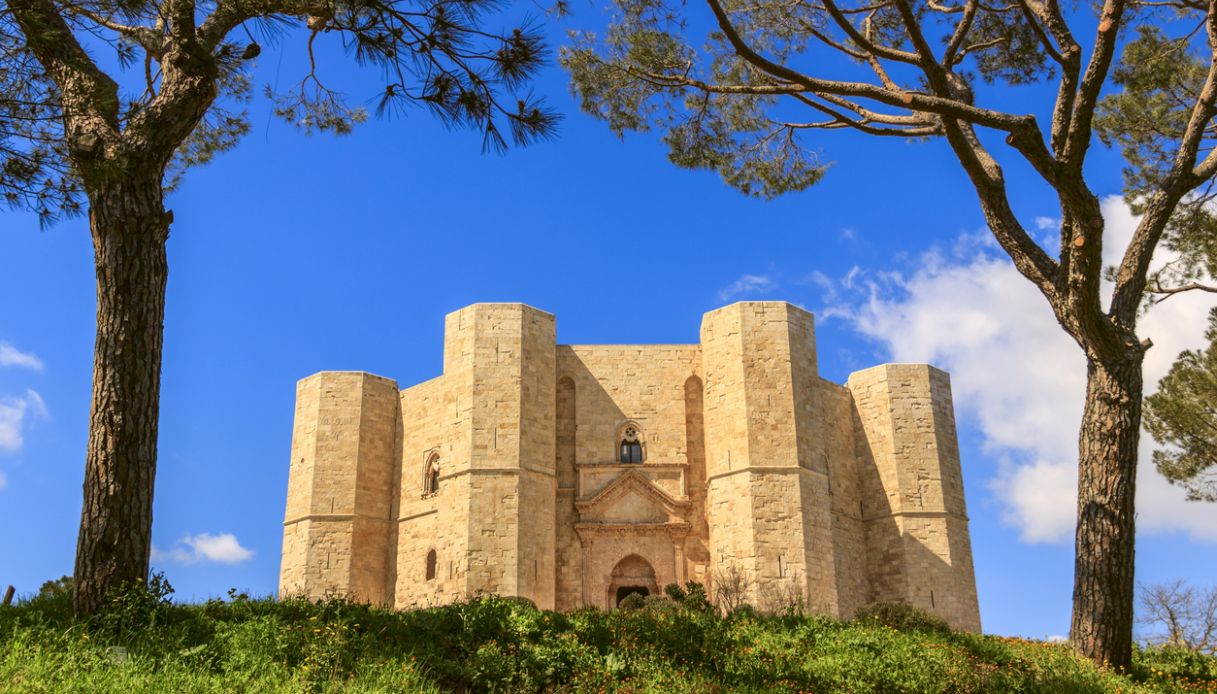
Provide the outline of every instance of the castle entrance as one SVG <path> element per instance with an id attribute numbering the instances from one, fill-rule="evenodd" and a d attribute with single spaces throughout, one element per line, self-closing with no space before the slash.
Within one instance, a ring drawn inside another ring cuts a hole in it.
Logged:
<path id="1" fill-rule="evenodd" d="M 646 587 L 640 586 L 622 586 L 616 590 L 616 602 L 615 604 L 619 606 L 624 599 L 630 595 L 637 594 L 645 597 L 649 595 L 649 591 Z"/>
<path id="2" fill-rule="evenodd" d="M 653 566 L 648 561 L 636 554 L 631 554 L 620 561 L 611 572 L 608 590 L 607 603 L 614 606 L 618 605 L 624 598 L 631 594 L 639 594 L 644 596 L 659 593 Z"/>

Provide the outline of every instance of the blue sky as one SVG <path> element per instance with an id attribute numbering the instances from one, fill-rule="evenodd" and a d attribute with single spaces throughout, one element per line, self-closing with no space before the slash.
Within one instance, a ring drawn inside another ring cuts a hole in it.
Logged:
<path id="1" fill-rule="evenodd" d="M 1052 323 L 1046 305 L 987 241 L 973 191 L 944 145 L 836 134 L 821 139 L 824 159 L 836 162 L 822 185 L 769 203 L 743 198 L 708 173 L 676 170 L 653 135 L 616 139 L 603 125 L 579 114 L 560 70 L 550 68 L 535 87 L 566 115 L 559 139 L 499 156 L 481 154 L 478 133 L 447 130 L 420 111 L 392 121 L 372 120 L 347 138 L 307 137 L 269 116 L 264 100 L 251 103 L 253 131 L 238 148 L 190 175 L 168 203 L 173 210 L 154 537 L 156 561 L 185 600 L 222 595 L 229 587 L 269 594 L 277 581 L 295 380 L 322 369 L 360 369 L 395 378 L 402 387 L 439 375 L 444 314 L 475 301 L 522 301 L 554 313 L 563 343 L 695 343 L 702 313 L 740 298 L 785 299 L 815 311 L 822 375 L 840 383 L 854 370 L 888 360 L 931 361 L 953 372 L 982 618 L 987 631 L 1043 637 L 1067 632 L 1072 581 L 1072 462 L 1082 394 L 1079 356 Z M 0 558 L 0 580 L 28 594 L 43 581 L 72 571 L 90 390 L 95 301 L 91 246 L 83 218 L 41 232 L 32 215 L 0 213 Z M 1217 507 L 1188 505 L 1147 468 L 1142 476 L 1138 567 L 1140 580 L 1209 582 L 1217 570 Z M 1181 297 L 1145 325 L 1158 347 L 1146 381 L 1156 380 L 1178 350 L 1197 345 L 1203 330 L 1204 300 Z M 1015 166 L 1009 176 L 1017 210 L 1037 232 L 1053 236 L 1054 197 Z M 259 83 L 287 83 L 300 74 L 304 50 L 298 41 L 266 49 L 256 70 Z M 332 55 L 321 64 L 353 97 L 372 99 L 376 82 Z M 1089 178 L 1098 193 L 1119 194 L 1119 159 L 1096 148 Z M 1131 228 L 1128 212 L 1114 196 L 1104 204 L 1114 235 Z M 1009 105 L 1037 92 L 1009 90 L 996 96 Z"/>

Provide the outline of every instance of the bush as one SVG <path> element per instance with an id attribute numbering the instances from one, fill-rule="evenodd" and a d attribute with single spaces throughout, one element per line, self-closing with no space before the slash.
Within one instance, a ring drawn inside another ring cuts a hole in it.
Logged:
<path id="1" fill-rule="evenodd" d="M 645 596 L 637 593 L 631 593 L 618 603 L 618 609 L 630 611 L 639 610 L 643 609 L 646 605 L 646 601 Z"/>
<path id="2" fill-rule="evenodd" d="M 643 600 L 643 609 L 649 612 L 661 612 L 676 609 L 679 605 L 664 595 L 646 595 Z"/>
<path id="3" fill-rule="evenodd" d="M 107 595 L 104 607 L 93 619 L 93 625 L 98 632 L 121 641 L 129 641 L 147 633 L 168 617 L 173 588 L 162 572 L 150 575 L 146 582 L 140 581 L 114 589 Z"/>
<path id="4" fill-rule="evenodd" d="M 952 631 L 945 620 L 920 608 L 903 603 L 880 602 L 869 605 L 860 609 L 855 616 L 855 621 L 886 626 L 902 631 L 914 631 L 948 633 Z"/>
<path id="5" fill-rule="evenodd" d="M 74 614 L 73 598 L 74 594 L 74 582 L 71 576 L 63 576 L 58 579 L 44 582 L 37 593 L 24 603 L 27 610 L 38 613 L 41 617 L 54 623 L 64 623 L 71 620 Z"/>
<path id="6" fill-rule="evenodd" d="M 689 582 L 683 587 L 675 583 L 668 584 L 664 589 L 665 594 L 672 600 L 688 610 L 707 612 L 714 610 L 703 585 L 698 582 Z"/>
<path id="7" fill-rule="evenodd" d="M 1217 657 L 1203 654 L 1187 648 L 1168 646 L 1155 646 L 1137 650 L 1135 659 L 1145 674 L 1162 673 L 1175 677 L 1217 683 Z M 1217 690 L 1217 686 L 1213 686 L 1212 689 Z"/>

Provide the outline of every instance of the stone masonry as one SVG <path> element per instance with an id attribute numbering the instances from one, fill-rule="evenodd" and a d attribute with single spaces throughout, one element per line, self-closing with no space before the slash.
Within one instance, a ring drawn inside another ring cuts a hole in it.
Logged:
<path id="1" fill-rule="evenodd" d="M 981 630 L 948 374 L 925 364 L 884 364 L 852 374 L 843 387 L 819 378 L 812 314 L 784 302 L 740 302 L 704 315 L 699 345 L 556 345 L 554 316 L 521 304 L 475 304 L 446 316 L 443 375 L 401 391 L 393 380 L 361 372 L 321 372 L 298 382 L 279 595 L 338 596 L 401 608 L 440 604 L 483 593 L 524 596 L 546 609 L 610 608 L 630 592 L 656 593 L 667 583 L 703 582 L 711 592 L 730 589 L 761 610 L 800 600 L 816 612 L 845 618 L 871 602 L 906 602 L 940 615 L 958 629 Z"/>

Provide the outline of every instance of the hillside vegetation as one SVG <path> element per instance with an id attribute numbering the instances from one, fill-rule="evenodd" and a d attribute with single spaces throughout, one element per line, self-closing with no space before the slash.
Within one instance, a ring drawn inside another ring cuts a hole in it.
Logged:
<path id="1" fill-rule="evenodd" d="M 539 610 L 525 600 L 489 597 L 437 608 L 397 612 L 344 602 L 254 599 L 230 591 L 230 599 L 181 606 L 168 601 L 169 586 L 158 576 L 149 590 L 135 589 L 113 598 L 106 616 L 85 623 L 71 618 L 69 593 L 52 583 L 38 596 L 0 610 L 0 690 L 23 692 L 483 692 L 1022 692 L 1217 692 L 1217 659 L 1166 649 L 1139 650 L 1134 671 L 1126 675 L 1099 670 L 1061 644 L 955 633 L 924 613 L 898 606 L 878 607 L 854 622 L 804 615 L 760 616 L 746 609 L 725 617 L 714 613 L 699 590 L 673 590 L 674 600 L 653 597 L 617 611 L 581 610 L 567 615 Z"/>

